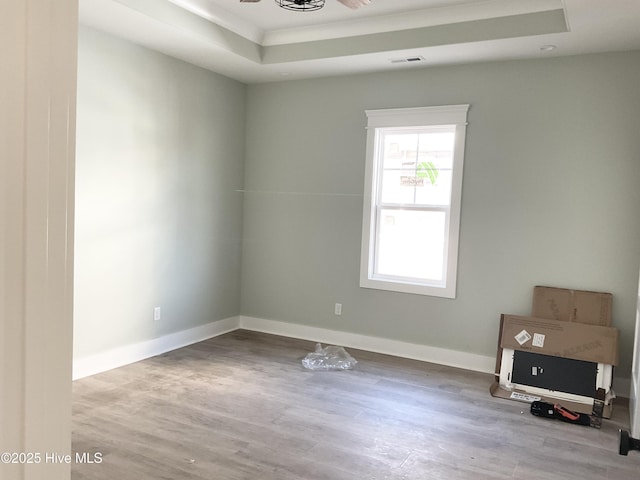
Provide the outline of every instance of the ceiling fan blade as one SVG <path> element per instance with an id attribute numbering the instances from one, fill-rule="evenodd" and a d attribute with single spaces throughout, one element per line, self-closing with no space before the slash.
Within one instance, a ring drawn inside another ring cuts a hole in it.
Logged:
<path id="1" fill-rule="evenodd" d="M 262 0 L 240 0 L 241 3 L 254 3 L 259 2 Z"/>
<path id="2" fill-rule="evenodd" d="M 338 0 L 339 2 L 348 7 L 352 9 L 356 9 L 366 5 L 370 4 L 370 0 Z"/>

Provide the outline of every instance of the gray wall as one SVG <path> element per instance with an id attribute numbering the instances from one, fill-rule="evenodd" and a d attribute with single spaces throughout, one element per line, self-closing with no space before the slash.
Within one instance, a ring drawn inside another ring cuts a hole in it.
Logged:
<path id="1" fill-rule="evenodd" d="M 78 358 L 239 314 L 240 305 L 240 266 L 241 246 L 243 173 L 246 87 L 235 81 L 86 28 L 81 28 L 79 46 L 77 144 L 74 356 Z M 162 320 L 153 322 L 153 306 L 162 307 Z"/>
<path id="2" fill-rule="evenodd" d="M 614 293 L 614 322 L 622 331 L 620 375 L 629 376 L 640 247 L 640 137 L 637 133 L 637 112 L 640 106 L 640 52 L 482 64 L 248 86 L 86 28 L 80 30 L 78 97 L 75 315 L 74 354 L 78 358 L 239 314 L 345 331 L 494 356 L 499 313 L 528 314 L 533 285 L 541 284 L 606 291 Z M 464 178 L 457 299 L 453 300 L 364 289 L 358 287 L 365 141 L 365 109 L 451 104 L 470 103 Z M 153 322 L 153 306 L 162 306 L 162 320 Z M 343 316 L 332 315 L 335 302 L 343 303 Z"/>
<path id="3" fill-rule="evenodd" d="M 491 356 L 495 355 L 499 313 L 529 314 L 534 284 L 613 292 L 614 296 L 614 323 L 622 332 L 620 375 L 629 377 L 640 252 L 640 136 L 637 129 L 640 104 L 640 52 L 537 60 L 504 62 L 248 86 L 248 98 L 241 311 L 244 315 L 389 338 Z M 363 289 L 358 287 L 365 145 L 365 109 L 455 104 L 470 103 L 464 175 L 457 296 L 455 300 Z M 333 304 L 343 303 L 343 316 L 333 316 Z"/>

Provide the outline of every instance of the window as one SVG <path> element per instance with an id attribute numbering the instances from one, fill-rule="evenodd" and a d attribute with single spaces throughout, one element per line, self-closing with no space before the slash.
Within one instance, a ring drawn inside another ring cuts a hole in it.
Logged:
<path id="1" fill-rule="evenodd" d="M 364 287 L 451 298 L 455 298 L 458 242 L 465 133 L 468 105 L 380 110 L 367 110 L 368 124 L 360 286 Z"/>

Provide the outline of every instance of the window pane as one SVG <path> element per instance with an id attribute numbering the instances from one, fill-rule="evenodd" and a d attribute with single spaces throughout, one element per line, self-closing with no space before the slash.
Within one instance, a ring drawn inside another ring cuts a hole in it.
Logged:
<path id="1" fill-rule="evenodd" d="M 452 171 L 449 169 L 438 169 L 438 176 L 435 184 L 430 184 L 428 178 L 424 180 L 423 185 L 416 188 L 415 205 L 436 205 L 445 206 L 450 204 L 451 196 L 451 189 Z"/>
<path id="2" fill-rule="evenodd" d="M 381 201 L 385 204 L 405 204 L 414 205 L 416 191 L 415 184 L 416 178 L 415 173 L 415 169 L 410 170 L 384 170 L 382 177 L 382 190 Z"/>
<path id="3" fill-rule="evenodd" d="M 415 163 L 415 153 L 419 138 L 418 132 L 408 133 L 399 133 L 385 132 L 383 135 L 383 169 L 401 169 L 410 167 L 412 170 Z"/>
<path id="4" fill-rule="evenodd" d="M 386 131 L 382 135 L 380 158 L 381 162 L 381 177 L 379 197 L 381 204 L 435 205 L 450 205 L 455 126 L 439 126 L 437 127 L 425 127 L 418 129 L 409 129 L 404 132 L 394 131 Z"/>
<path id="5" fill-rule="evenodd" d="M 445 229 L 446 217 L 445 212 L 381 209 L 379 219 L 376 271 L 377 275 L 393 276 L 443 281 Z"/>
<path id="6" fill-rule="evenodd" d="M 419 132 L 408 132 L 398 133 L 384 132 L 381 156 L 381 171 L 382 177 L 380 198 L 383 203 L 400 204 L 415 204 L 416 156 L 419 139 Z"/>

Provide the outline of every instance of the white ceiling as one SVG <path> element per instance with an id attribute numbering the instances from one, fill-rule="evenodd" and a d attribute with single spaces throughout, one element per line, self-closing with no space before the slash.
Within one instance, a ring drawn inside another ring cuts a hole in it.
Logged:
<path id="1" fill-rule="evenodd" d="M 247 83 L 473 62 L 640 49 L 640 0 L 371 0 L 371 4 L 356 10 L 349 9 L 334 0 L 326 0 L 325 8 L 314 12 L 291 12 L 278 7 L 274 0 L 263 0 L 258 3 L 241 3 L 237 0 L 80 0 L 80 20 L 82 24 L 102 30 Z M 422 56 L 425 61 L 412 63 L 394 63 L 390 60 Z M 544 45 L 555 45 L 552 51 L 540 50 Z"/>

